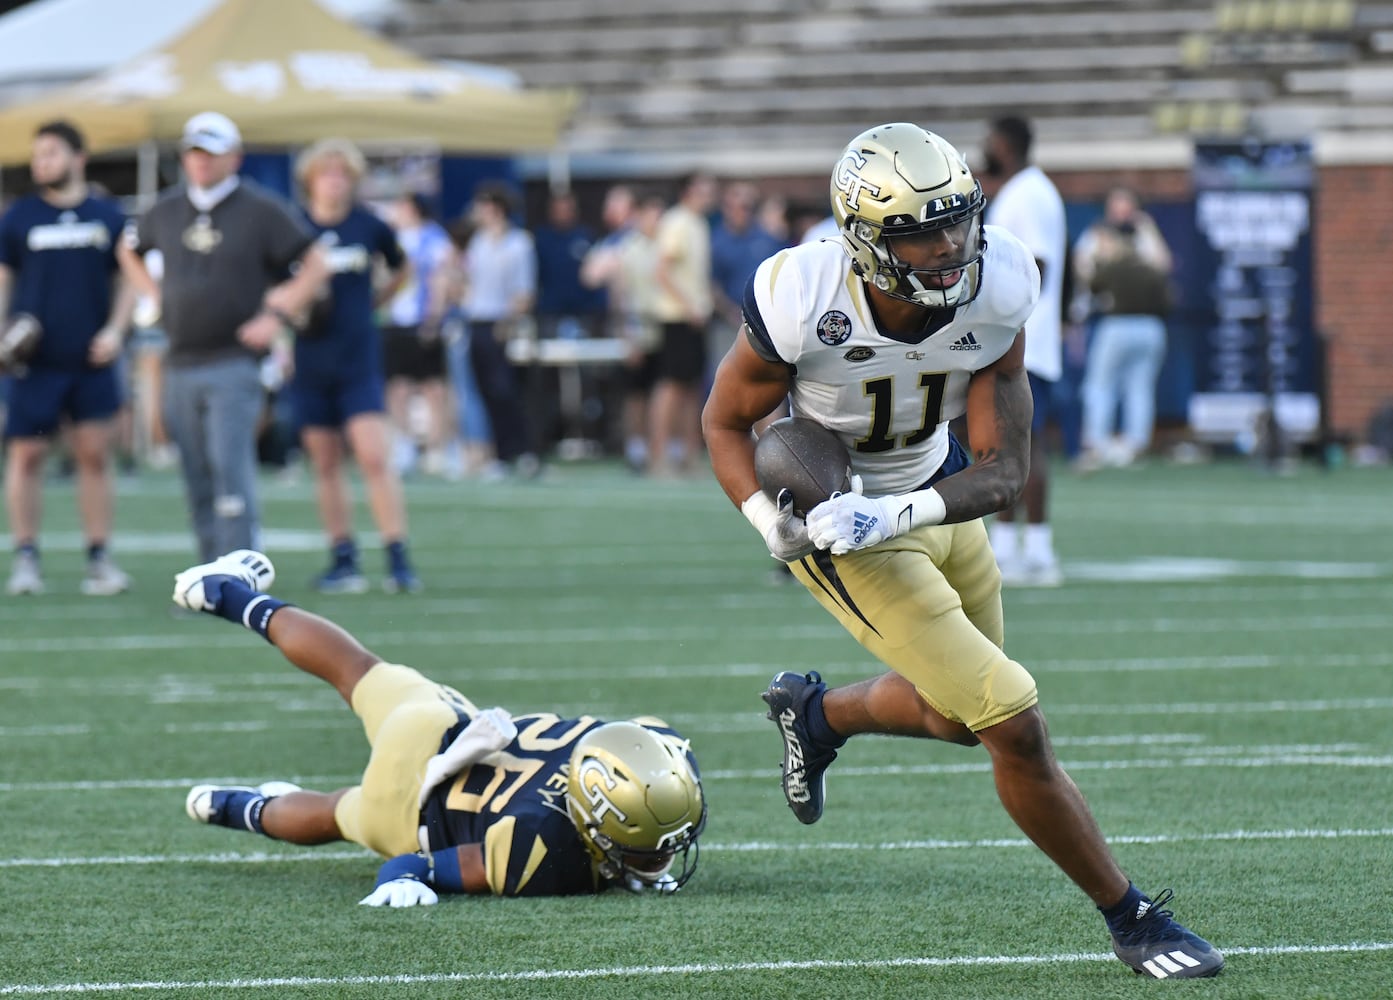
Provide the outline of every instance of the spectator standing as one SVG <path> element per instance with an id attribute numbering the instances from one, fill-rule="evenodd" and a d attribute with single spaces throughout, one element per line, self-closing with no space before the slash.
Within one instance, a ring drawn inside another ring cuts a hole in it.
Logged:
<path id="1" fill-rule="evenodd" d="M 428 425 L 425 438 L 427 471 L 447 471 L 451 460 L 446 454 L 450 421 L 445 379 L 446 366 L 442 327 L 449 305 L 451 275 L 456 266 L 454 245 L 445 229 L 432 218 L 428 199 L 421 193 L 405 193 L 393 205 L 396 237 L 410 264 L 410 279 L 389 302 L 386 312 L 388 324 L 384 331 L 384 363 L 387 380 L 387 406 L 397 434 L 410 445 L 409 469 L 415 466 L 416 446 L 410 426 L 410 406 L 413 395 L 418 392 L 426 407 Z"/>
<path id="2" fill-rule="evenodd" d="M 532 230 L 538 267 L 536 311 L 539 337 L 572 340 L 593 338 L 603 323 L 605 297 L 602 291 L 586 286 L 580 275 L 583 259 L 595 242 L 594 232 L 580 221 L 575 195 L 569 192 L 553 193 L 548 201 L 546 221 Z M 595 398 L 594 380 L 580 364 L 533 372 L 529 410 L 541 426 L 544 441 L 572 438 L 585 438 L 586 399 Z"/>
<path id="3" fill-rule="evenodd" d="M 255 547 L 259 530 L 256 448 L 257 425 L 265 403 L 259 362 L 288 329 L 303 324 L 328 275 L 324 254 L 288 203 L 237 175 L 242 155 L 241 135 L 234 122 L 218 112 L 202 112 L 186 122 L 180 146 L 185 182 L 167 193 L 146 213 L 120 251 L 122 266 L 138 291 L 159 303 L 169 344 L 162 387 L 164 422 L 178 449 L 188 505 L 200 556 L 207 561 L 234 549 Z M 143 255 L 156 248 L 162 252 L 163 276 L 157 287 L 147 270 Z"/>
<path id="4" fill-rule="evenodd" d="M 320 517 L 331 544 L 331 565 L 315 582 L 322 593 L 362 593 L 368 586 L 360 568 L 352 529 L 351 500 L 344 474 L 345 442 L 351 450 L 363 477 L 369 505 L 387 556 L 386 591 L 393 593 L 418 592 L 422 586 L 410 563 L 406 545 L 407 521 L 402 488 L 391 459 L 391 437 L 385 413 L 381 336 L 374 319 L 375 308 L 395 296 L 409 276 L 408 261 L 389 225 L 355 199 L 357 187 L 367 168 L 358 147 L 344 140 L 326 139 L 308 148 L 297 161 L 297 178 L 305 194 L 304 218 L 317 235 L 332 275 L 328 300 L 295 343 L 295 372 L 289 391 L 303 447 L 313 469 Z M 380 290 L 374 287 L 375 266 L 380 262 L 391 276 Z"/>
<path id="5" fill-rule="evenodd" d="M 624 373 L 623 431 L 625 460 L 632 470 L 642 473 L 648 464 L 647 416 L 656 370 L 659 330 L 655 314 L 657 290 L 654 276 L 657 260 L 656 237 L 666 205 L 660 196 L 649 194 L 635 202 L 633 191 L 618 185 L 606 194 L 604 216 L 612 232 L 596 244 L 584 262 L 582 277 L 590 286 L 606 286 L 614 335 L 625 342 L 627 349 Z"/>
<path id="6" fill-rule="evenodd" d="M 457 349 L 466 354 L 468 364 L 489 419 L 497 464 L 493 473 L 501 475 L 508 466 L 524 476 L 536 475 L 540 467 L 519 379 L 504 349 L 509 337 L 529 334 L 536 291 L 536 258 L 531 234 L 512 222 L 513 199 L 505 187 L 490 184 L 477 192 L 473 205 L 474 231 L 465 250 L 465 288 L 462 310 L 466 324 L 467 347 Z"/>
<path id="7" fill-rule="evenodd" d="M 718 331 L 714 346 L 718 357 L 725 355 L 743 322 L 742 304 L 747 284 L 759 264 L 787 245 L 785 241 L 765 228 L 756 217 L 759 204 L 757 188 L 744 181 L 728 184 L 722 193 L 720 216 L 711 228 L 711 265 L 713 298 Z"/>
<path id="8" fill-rule="evenodd" d="M 716 184 L 711 176 L 697 172 L 682 179 L 679 200 L 663 215 L 657 238 L 657 248 L 655 316 L 661 325 L 656 377 L 650 410 L 650 472 L 663 477 L 690 468 L 702 447 L 700 420 L 700 390 L 707 368 L 706 330 L 712 315 L 710 226 L 707 217 L 715 202 Z"/>
<path id="9" fill-rule="evenodd" d="M 1172 263 L 1171 252 L 1153 220 L 1142 210 L 1134 192 L 1119 187 L 1107 195 L 1103 219 L 1085 231 L 1076 245 L 1074 260 L 1078 284 L 1088 290 L 1090 312 L 1098 317 L 1088 353 L 1083 389 L 1084 417 L 1084 450 L 1079 467 L 1088 470 L 1104 465 L 1128 466 L 1149 448 L 1154 428 L 1156 384 L 1166 352 L 1166 318 L 1171 306 L 1169 275 Z M 1113 436 L 1119 400 L 1122 412 L 1121 435 Z"/>
<path id="10" fill-rule="evenodd" d="M 71 440 L 79 512 L 87 542 L 87 570 L 80 587 L 85 595 L 104 596 L 126 591 L 131 581 L 106 553 L 114 517 L 110 455 L 115 416 L 120 406 L 120 390 L 114 364 L 120 354 L 135 302 L 131 288 L 119 279 L 116 251 L 126 219 L 115 203 L 92 192 L 85 179 L 85 145 L 82 133 L 65 121 L 43 124 L 34 135 L 30 167 L 36 192 L 16 201 L 0 219 L 0 318 L 24 313 L 36 318 L 43 332 L 24 372 L 12 372 L 5 431 L 8 447 L 5 470 L 6 500 L 14 546 L 14 562 L 7 586 L 8 594 L 40 594 L 45 588 L 38 549 L 44 467 L 50 444 L 64 417 L 72 422 Z"/>
<path id="11" fill-rule="evenodd" d="M 1025 361 L 1034 400 L 1029 473 L 1020 503 L 998 512 L 990 531 L 991 542 L 1006 585 L 1057 586 L 1063 581 L 1048 517 L 1049 471 L 1044 435 L 1050 416 L 1054 385 L 1062 375 L 1062 302 L 1067 242 L 1065 207 L 1057 188 L 1041 169 L 1030 162 L 1033 131 L 1026 119 L 1010 116 L 994 120 L 986 137 L 984 183 L 989 195 L 985 223 L 1002 227 L 1021 241 L 1031 253 L 1041 274 L 1041 295 L 1025 326 Z M 1016 522 L 1016 511 L 1023 506 L 1026 523 L 1022 532 Z"/>

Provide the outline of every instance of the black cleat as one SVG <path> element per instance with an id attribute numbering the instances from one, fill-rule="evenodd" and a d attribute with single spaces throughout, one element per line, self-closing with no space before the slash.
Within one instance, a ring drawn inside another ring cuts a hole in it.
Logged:
<path id="1" fill-rule="evenodd" d="M 1113 936 L 1113 948 L 1116 955 L 1137 973 L 1159 979 L 1213 977 L 1221 971 L 1225 963 L 1221 952 L 1187 928 L 1173 920 L 1173 912 L 1161 908 L 1172 900 L 1173 892 L 1166 888 L 1152 901 L 1142 904 L 1143 908 L 1125 932 Z"/>
<path id="2" fill-rule="evenodd" d="M 778 725 L 783 742 L 782 787 L 788 804 L 800 822 L 810 824 L 817 822 L 823 811 L 825 795 L 825 771 L 837 757 L 837 750 L 820 747 L 812 742 L 807 732 L 806 707 L 812 695 L 827 688 L 816 671 L 803 676 L 788 670 L 775 676 L 761 697 L 769 707 L 767 717 Z"/>

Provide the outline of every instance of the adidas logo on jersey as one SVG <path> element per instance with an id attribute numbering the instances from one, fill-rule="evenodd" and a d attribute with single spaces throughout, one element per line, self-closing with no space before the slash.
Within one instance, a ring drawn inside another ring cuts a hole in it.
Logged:
<path id="1" fill-rule="evenodd" d="M 950 346 L 949 350 L 962 351 L 974 351 L 981 350 L 982 346 L 976 339 L 972 332 L 968 332 L 967 334 L 960 338 Z"/>

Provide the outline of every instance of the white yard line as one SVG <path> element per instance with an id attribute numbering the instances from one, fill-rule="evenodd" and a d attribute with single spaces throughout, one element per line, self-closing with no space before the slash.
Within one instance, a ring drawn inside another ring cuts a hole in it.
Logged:
<path id="1" fill-rule="evenodd" d="M 282 852 L 254 851 L 229 851 L 200 854 L 152 854 L 19 858 L 0 858 L 0 869 L 84 867 L 112 867 L 181 864 L 259 864 L 304 863 L 377 858 L 373 853 L 363 849 L 287 848 Z M 876 842 L 856 841 L 760 841 L 701 844 L 702 852 L 751 853 L 847 851 L 854 852 L 1016 849 L 1034 846 L 1026 838 L 926 839 Z M 1293 828 L 1274 830 L 1237 830 L 1209 833 L 1116 835 L 1105 838 L 1112 845 L 1149 846 L 1202 843 L 1230 843 L 1307 840 L 1364 840 L 1393 838 L 1393 828 Z"/>
<path id="2" fill-rule="evenodd" d="M 0 985 L 0 996 L 182 990 L 278 989 L 315 986 L 362 986 L 401 987 L 437 983 L 504 983 L 650 977 L 673 975 L 723 975 L 764 972 L 898 969 L 904 968 L 995 967 L 1026 966 L 1117 961 L 1111 953 L 1054 953 L 1039 955 L 914 956 L 877 959 L 817 959 L 789 961 L 623 966 L 571 969 L 537 969 L 508 972 L 475 972 L 396 974 L 373 976 L 313 977 L 304 976 L 168 982 L 150 981 L 88 983 Z M 1347 943 L 1271 945 L 1223 948 L 1225 956 L 1264 956 L 1377 953 L 1393 950 L 1393 942 L 1351 942 Z"/>

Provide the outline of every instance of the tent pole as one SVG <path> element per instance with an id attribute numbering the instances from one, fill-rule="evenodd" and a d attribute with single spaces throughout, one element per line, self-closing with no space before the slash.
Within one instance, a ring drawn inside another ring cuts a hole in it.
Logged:
<path id="1" fill-rule="evenodd" d="M 142 212 L 149 208 L 158 196 L 158 180 L 159 146 L 153 139 L 140 144 L 137 154 L 137 197 L 138 209 Z"/>

